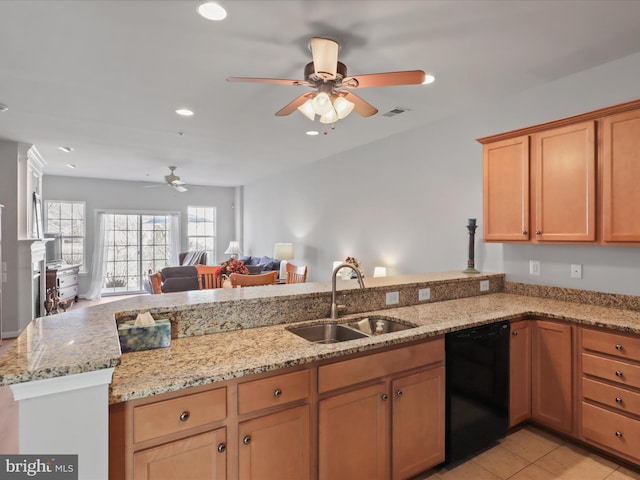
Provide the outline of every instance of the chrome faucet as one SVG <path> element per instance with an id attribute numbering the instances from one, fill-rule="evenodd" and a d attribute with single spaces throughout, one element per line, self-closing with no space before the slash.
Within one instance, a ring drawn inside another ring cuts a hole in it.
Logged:
<path id="1" fill-rule="evenodd" d="M 344 268 L 350 268 L 356 273 L 360 288 L 365 288 L 364 282 L 362 276 L 360 272 L 353 264 L 347 263 L 342 263 L 334 268 L 332 275 L 332 299 L 330 315 L 330 319 L 337 319 L 339 316 L 339 311 L 347 307 L 344 305 L 338 305 L 336 299 L 336 292 L 337 284 L 336 279 L 338 271 Z"/>

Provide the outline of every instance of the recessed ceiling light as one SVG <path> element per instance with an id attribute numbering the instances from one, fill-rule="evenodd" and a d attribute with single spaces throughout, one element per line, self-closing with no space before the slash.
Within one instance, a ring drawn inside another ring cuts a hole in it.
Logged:
<path id="1" fill-rule="evenodd" d="M 194 115 L 194 112 L 186 108 L 176 109 L 176 113 L 182 116 L 190 116 Z"/>
<path id="2" fill-rule="evenodd" d="M 66 153 L 70 153 L 70 152 L 74 151 L 74 149 L 73 147 L 65 146 L 59 146 L 58 149 Z"/>
<path id="3" fill-rule="evenodd" d="M 218 21 L 222 20 L 226 18 L 227 14 L 226 10 L 221 6 L 215 2 L 205 2 L 200 4 L 197 8 L 198 13 L 203 17 L 209 20 Z"/>
<path id="4" fill-rule="evenodd" d="M 69 168 L 73 169 L 77 168 L 77 165 L 76 164 L 68 163 L 65 165 Z"/>
<path id="5" fill-rule="evenodd" d="M 310 136 L 314 136 L 319 135 L 319 132 L 318 131 L 310 130 L 312 131 L 307 131 L 306 134 Z"/>
<path id="6" fill-rule="evenodd" d="M 7 109 L 9 109 L 7 105 L 0 103 L 0 112 L 5 112 L 9 110 Z"/>
<path id="7" fill-rule="evenodd" d="M 427 74 L 426 73 L 425 78 L 422 84 L 425 85 L 433 83 L 435 81 L 435 77 L 433 75 Z"/>

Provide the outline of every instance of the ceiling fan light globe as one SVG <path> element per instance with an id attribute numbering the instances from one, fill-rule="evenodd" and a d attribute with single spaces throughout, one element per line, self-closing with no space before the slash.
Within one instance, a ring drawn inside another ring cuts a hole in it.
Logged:
<path id="1" fill-rule="evenodd" d="M 315 112 L 312 105 L 312 101 L 311 100 L 307 100 L 304 104 L 296 108 L 310 120 L 313 121 L 315 120 Z"/>
<path id="2" fill-rule="evenodd" d="M 328 94 L 324 92 L 320 92 L 313 98 L 312 102 L 312 106 L 315 113 L 319 115 L 324 116 L 334 109 L 333 108 L 330 98 Z"/>
<path id="3" fill-rule="evenodd" d="M 339 119 L 343 119 L 347 117 L 353 110 L 355 105 L 351 102 L 343 97 L 337 97 L 334 102 L 333 105 Z"/>
<path id="4" fill-rule="evenodd" d="M 326 114 L 321 116 L 320 118 L 320 122 L 325 124 L 334 123 L 339 120 L 338 114 L 336 112 L 334 108 L 330 108 L 332 109 Z"/>

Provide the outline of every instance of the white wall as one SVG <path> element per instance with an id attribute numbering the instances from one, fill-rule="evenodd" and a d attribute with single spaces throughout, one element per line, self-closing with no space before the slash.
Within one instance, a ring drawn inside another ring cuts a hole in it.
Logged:
<path id="1" fill-rule="evenodd" d="M 639 53 L 531 90 L 499 99 L 487 99 L 486 104 L 472 106 L 464 113 L 381 141 L 290 172 L 271 181 L 254 182 L 244 187 L 245 248 L 252 254 L 271 254 L 274 242 L 291 241 L 295 243 L 295 263 L 308 263 L 310 280 L 328 280 L 333 260 L 355 255 L 363 264 L 369 277 L 375 265 L 387 266 L 391 273 L 399 274 L 463 269 L 466 265 L 468 239 L 465 226 L 468 218 L 477 217 L 481 238 L 482 220 L 482 150 L 477 138 L 582 113 L 640 97 L 637 79 L 640 75 Z M 476 267 L 482 270 L 507 272 L 507 280 L 640 295 L 640 247 L 552 246 L 486 244 L 477 240 Z M 541 260 L 542 274 L 538 278 L 527 275 L 529 259 Z M 581 280 L 569 279 L 570 263 L 582 263 L 584 276 Z"/>
<path id="2" fill-rule="evenodd" d="M 226 187 L 217 187 L 189 186 L 188 192 L 180 193 L 168 187 L 162 186 L 155 188 L 144 188 L 141 182 L 132 182 L 46 175 L 46 171 L 43 180 L 43 201 L 50 200 L 86 201 L 86 269 L 90 271 L 94 240 L 94 231 L 95 211 L 107 209 L 135 211 L 178 211 L 181 215 L 181 235 L 182 251 L 186 251 L 188 244 L 186 227 L 188 206 L 213 206 L 217 208 L 217 234 L 216 243 L 217 259 L 212 259 L 219 262 L 227 258 L 223 253 L 230 240 L 235 239 L 235 197 L 234 188 Z M 89 281 L 88 275 L 80 275 L 80 293 L 85 292 Z"/>

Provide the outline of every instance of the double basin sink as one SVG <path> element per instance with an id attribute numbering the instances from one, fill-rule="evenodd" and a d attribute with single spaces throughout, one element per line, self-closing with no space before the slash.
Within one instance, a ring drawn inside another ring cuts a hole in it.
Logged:
<path id="1" fill-rule="evenodd" d="M 343 325 L 333 321 L 321 324 L 306 326 L 292 327 L 286 328 L 291 332 L 311 342 L 325 344 L 342 342 L 352 340 L 404 330 L 417 327 L 414 325 L 409 324 L 384 316 L 367 316 L 351 320 Z"/>

